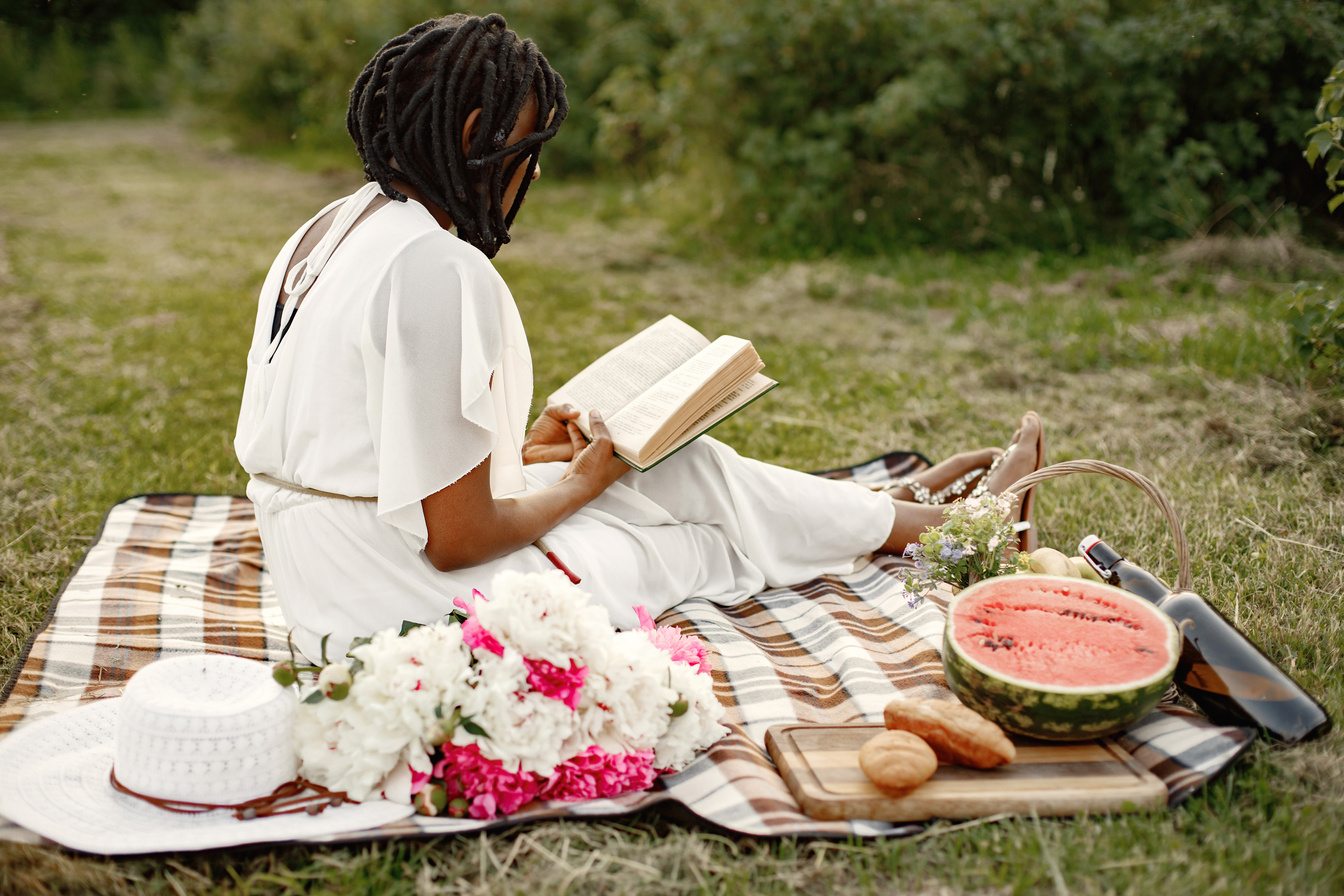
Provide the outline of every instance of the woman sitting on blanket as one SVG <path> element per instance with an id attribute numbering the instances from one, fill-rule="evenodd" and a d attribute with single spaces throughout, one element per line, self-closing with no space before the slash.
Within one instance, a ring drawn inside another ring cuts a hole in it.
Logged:
<path id="1" fill-rule="evenodd" d="M 404 620 L 435 621 L 501 570 L 544 571 L 553 567 L 533 542 L 542 536 L 622 628 L 637 624 L 632 607 L 643 603 L 655 616 L 689 596 L 734 603 L 762 589 L 851 570 L 857 558 L 874 551 L 898 552 L 944 517 L 940 504 L 975 486 L 995 494 L 1041 464 L 1041 425 L 1035 413 L 1024 415 L 1007 453 L 993 448 L 959 454 L 884 492 L 747 460 L 711 437 L 702 437 L 648 473 L 634 473 L 616 457 L 599 412 L 592 413 L 593 442 L 584 442 L 569 407 L 547 407 L 527 432 L 533 382 L 528 340 L 511 294 L 491 263 L 539 170 L 538 153 L 567 117 L 564 83 L 530 41 L 519 39 L 500 16 L 453 16 L 419 25 L 381 48 L 352 88 L 347 123 L 371 184 L 327 207 L 294 234 L 277 257 L 262 289 L 236 441 L 281 607 L 299 649 L 314 657 L 321 637 L 331 633 L 333 648 Z"/>

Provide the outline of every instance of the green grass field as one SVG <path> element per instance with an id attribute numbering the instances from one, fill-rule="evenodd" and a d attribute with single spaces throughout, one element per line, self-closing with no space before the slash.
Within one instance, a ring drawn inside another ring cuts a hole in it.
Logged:
<path id="1" fill-rule="evenodd" d="M 1048 459 L 1102 458 L 1152 477 L 1183 516 L 1196 586 L 1340 717 L 1344 710 L 1344 402 L 1306 386 L 1303 369 L 1287 355 L 1275 303 L 1299 275 L 1340 282 L 1337 261 L 1273 239 L 1232 247 L 1211 244 L 1071 260 L 1027 254 L 963 257 L 901 251 L 861 262 L 773 263 L 693 250 L 667 234 L 634 189 L 540 182 L 499 259 L 532 335 L 539 398 L 597 354 L 670 311 L 712 334 L 729 331 L 753 339 L 782 387 L 716 432 L 746 454 L 804 469 L 831 467 L 902 447 L 939 457 L 967 447 L 1006 442 L 1021 411 L 1035 407 L 1045 420 Z M 161 121 L 0 124 L 0 401 L 0 675 L 6 676 L 109 507 L 123 497 L 146 492 L 242 493 L 246 481 L 230 449 L 257 289 L 276 249 L 303 219 L 359 183 L 354 168 L 319 173 L 228 153 Z M 1259 744 L 1227 774 L 1177 809 L 1146 814 L 935 825 L 915 839 L 846 843 L 754 840 L 647 815 L 609 822 L 542 824 L 494 835 L 337 848 L 246 849 L 112 862 L 0 843 L 0 893 L 793 893 L 1325 893 L 1344 891 L 1344 735 L 1338 733 L 1290 750 Z M 1139 492 L 1111 480 L 1075 476 L 1043 485 L 1036 512 L 1043 543 L 1068 551 L 1093 530 L 1170 582 L 1177 571 L 1170 534 Z"/>

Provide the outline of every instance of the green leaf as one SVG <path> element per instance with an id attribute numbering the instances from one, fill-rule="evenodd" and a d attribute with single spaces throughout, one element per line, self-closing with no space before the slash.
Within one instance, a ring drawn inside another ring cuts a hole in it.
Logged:
<path id="1" fill-rule="evenodd" d="M 407 620 L 403 620 L 399 634 L 399 636 L 404 636 L 409 632 L 418 627 L 423 627 L 423 624 Z"/>
<path id="2" fill-rule="evenodd" d="M 1342 203 L 1344 203 L 1344 192 L 1335 196 L 1328 202 L 1327 207 L 1329 211 L 1333 213 L 1339 206 Z"/>
<path id="3" fill-rule="evenodd" d="M 489 736 L 484 729 L 469 718 L 462 718 L 461 723 L 462 727 L 469 733 L 475 736 L 481 737 L 489 739 Z"/>
<path id="4" fill-rule="evenodd" d="M 306 704 L 316 704 L 325 698 L 321 690 L 315 690 L 307 696 L 302 702 Z"/>

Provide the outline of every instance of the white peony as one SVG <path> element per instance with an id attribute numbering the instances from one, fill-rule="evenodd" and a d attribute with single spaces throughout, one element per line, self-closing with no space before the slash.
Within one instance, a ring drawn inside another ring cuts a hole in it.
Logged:
<path id="1" fill-rule="evenodd" d="M 486 652 L 479 657 L 474 689 L 461 704 L 462 714 L 485 731 L 485 736 L 474 735 L 461 726 L 454 733 L 452 742 L 460 747 L 475 742 L 485 758 L 501 760 L 510 771 L 524 770 L 548 777 L 557 765 L 573 755 L 563 749 L 578 725 L 578 714 L 563 703 L 530 689 L 526 683 L 527 671 L 521 654 L 507 647 L 502 658 Z"/>
<path id="2" fill-rule="evenodd" d="M 331 664 L 318 678 L 329 692 L 350 682 L 347 697 L 300 704 L 295 726 L 303 776 L 359 800 L 378 794 L 402 802 L 409 799 L 410 771 L 431 772 L 433 748 L 453 719 L 452 744 L 476 744 L 483 757 L 500 762 L 508 770 L 548 777 L 560 764 L 595 744 L 611 754 L 654 749 L 656 767 L 680 770 L 725 733 L 711 678 L 685 663 L 676 662 L 642 630 L 615 633 L 606 611 L 558 573 L 534 574 L 504 572 L 495 577 L 489 599 L 476 601 L 475 620 L 504 652 L 493 654 L 494 644 L 480 632 L 472 632 L 475 653 L 464 644 L 462 626 L 443 623 L 415 628 L 402 637 L 395 629 L 377 633 L 369 643 L 350 651 L 357 663 Z M 532 687 L 528 677 L 535 672 L 571 699 L 575 682 L 563 680 L 572 660 L 588 669 L 574 709 Z M 673 718 L 672 708 L 683 701 L 686 711 Z M 539 660 L 554 665 L 560 672 L 537 665 Z"/>
<path id="3" fill-rule="evenodd" d="M 590 662 L 600 661 L 604 646 L 614 634 L 607 611 L 558 571 L 542 573 L 522 573 L 514 571 L 502 571 L 494 577 L 487 600 L 476 600 L 475 612 L 480 624 L 505 647 L 512 647 L 531 660 L 544 660 L 562 668 L 568 668 L 571 658 L 581 658 Z"/>
<path id="4" fill-rule="evenodd" d="M 694 668 L 682 663 L 672 663 L 672 685 L 687 705 L 687 712 L 672 719 L 665 734 L 659 738 L 656 748 L 654 763 L 655 768 L 679 771 L 689 765 L 696 753 L 710 746 L 729 732 L 720 722 L 726 710 L 714 694 L 712 676 L 697 672 Z"/>
<path id="5" fill-rule="evenodd" d="M 670 686 L 672 662 L 666 653 L 651 643 L 644 632 L 637 630 L 613 634 L 605 665 L 591 664 L 580 704 L 579 740 L 575 744 L 578 750 L 595 743 L 607 752 L 618 753 L 653 748 L 667 729 L 670 707 L 678 698 L 677 691 Z"/>
<path id="6" fill-rule="evenodd" d="M 347 698 L 300 704 L 295 723 L 302 775 L 335 790 L 342 790 L 358 801 L 378 790 L 385 776 L 405 762 L 420 771 L 429 771 L 430 742 L 441 725 L 435 709 L 457 705 L 470 693 L 470 653 L 462 642 L 460 626 L 439 623 L 414 629 L 401 638 L 394 629 L 377 633 L 370 642 L 350 651 L 364 666 L 355 673 Z"/>

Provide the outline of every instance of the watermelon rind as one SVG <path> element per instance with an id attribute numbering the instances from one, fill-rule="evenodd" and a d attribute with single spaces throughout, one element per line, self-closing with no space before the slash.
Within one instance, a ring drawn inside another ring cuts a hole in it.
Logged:
<path id="1" fill-rule="evenodd" d="M 949 687 L 962 703 L 1010 732 L 1044 740 L 1059 741 L 1089 740 L 1122 731 L 1151 711 L 1169 689 L 1180 654 L 1182 640 L 1175 624 L 1150 602 L 1110 585 L 1063 577 L 1022 574 L 986 580 L 961 591 L 949 604 L 943 644 L 943 663 Z M 1144 678 L 1114 686 L 1062 686 L 1023 681 L 987 668 L 961 651 L 956 641 L 954 611 L 958 603 L 982 593 L 976 589 L 1005 586 L 1006 582 L 1030 578 L 1037 585 L 1055 582 L 1071 590 L 1103 588 L 1108 598 L 1130 603 L 1152 616 L 1156 623 L 1166 627 L 1169 658 L 1160 671 Z"/>

